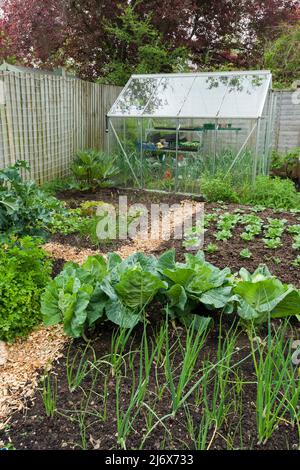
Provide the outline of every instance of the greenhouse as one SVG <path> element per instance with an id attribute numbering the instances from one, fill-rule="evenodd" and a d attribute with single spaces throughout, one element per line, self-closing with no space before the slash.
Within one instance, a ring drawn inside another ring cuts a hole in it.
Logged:
<path id="1" fill-rule="evenodd" d="M 237 72 L 132 75 L 107 115 L 107 130 L 109 134 L 109 153 L 116 155 L 122 168 L 120 184 L 130 187 L 135 187 L 193 193 L 197 194 L 201 193 L 201 178 L 219 176 L 223 178 L 230 177 L 234 181 L 255 182 L 256 175 L 268 173 L 271 149 L 274 108 L 274 99 L 271 91 L 272 77 L 269 71 Z"/>

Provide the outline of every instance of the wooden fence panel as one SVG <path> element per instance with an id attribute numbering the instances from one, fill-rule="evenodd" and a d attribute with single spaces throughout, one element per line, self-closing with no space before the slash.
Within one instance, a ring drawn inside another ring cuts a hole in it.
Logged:
<path id="1" fill-rule="evenodd" d="M 101 85 L 67 77 L 60 77 L 31 73 L 9 72 L 0 72 L 0 168 L 4 168 L 18 160 L 25 160 L 30 164 L 31 170 L 30 177 L 35 179 L 40 183 L 68 175 L 71 161 L 76 152 L 86 148 L 107 149 L 107 140 L 105 130 L 105 115 L 121 91 L 121 87 Z"/>
<path id="2" fill-rule="evenodd" d="M 285 153 L 296 147 L 300 147 L 300 90 L 296 91 L 289 91 L 283 90 L 281 91 L 276 91 L 277 99 L 277 105 L 275 111 L 275 126 L 273 138 L 273 147 L 281 153 Z"/>

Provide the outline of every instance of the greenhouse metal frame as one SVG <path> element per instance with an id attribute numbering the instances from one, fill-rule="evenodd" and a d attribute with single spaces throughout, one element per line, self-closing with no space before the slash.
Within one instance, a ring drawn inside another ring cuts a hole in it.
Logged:
<path id="1" fill-rule="evenodd" d="M 107 115 L 107 128 L 109 135 L 109 153 L 116 154 L 123 170 L 120 175 L 120 185 L 149 189 L 165 189 L 180 192 L 201 193 L 200 181 L 202 177 L 230 177 L 235 180 L 254 182 L 257 175 L 267 174 L 269 170 L 274 120 L 275 99 L 271 89 L 272 85 L 272 77 L 269 71 L 227 72 L 163 74 L 132 75 Z"/>

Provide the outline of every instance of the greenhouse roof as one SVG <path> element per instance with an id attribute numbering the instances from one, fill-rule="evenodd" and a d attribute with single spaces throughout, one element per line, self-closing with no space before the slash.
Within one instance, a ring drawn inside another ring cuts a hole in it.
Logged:
<path id="1" fill-rule="evenodd" d="M 271 86 L 271 73 L 267 71 L 246 71 L 242 72 L 225 72 L 203 73 L 132 75 L 108 114 L 109 117 L 157 117 L 180 118 L 257 118 L 262 115 L 268 92 Z"/>

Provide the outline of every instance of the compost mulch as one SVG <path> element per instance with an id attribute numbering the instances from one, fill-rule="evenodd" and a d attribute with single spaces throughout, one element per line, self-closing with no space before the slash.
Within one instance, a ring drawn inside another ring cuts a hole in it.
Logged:
<path id="1" fill-rule="evenodd" d="M 9 347 L 8 364 L 0 367 L 0 385 L 5 382 L 0 398 L 0 416 L 3 392 L 9 395 L 13 405 L 4 409 L 0 434 L 0 443 L 11 441 L 16 449 L 75 449 L 82 447 L 82 437 L 76 416 L 92 385 L 92 378 L 88 375 L 80 388 L 73 392 L 69 391 L 66 373 L 66 359 L 68 347 L 70 357 L 74 357 L 77 351 L 85 348 L 85 343 L 78 339 L 66 345 L 66 337 L 58 330 L 41 328 L 32 334 L 27 341 L 20 341 Z M 240 371 L 245 381 L 249 382 L 243 393 L 243 412 L 231 413 L 222 428 L 215 432 L 212 428 L 209 439 L 211 449 L 241 448 L 262 449 L 297 449 L 299 442 L 297 430 L 282 423 L 265 445 L 257 443 L 255 409 L 256 391 L 252 359 L 241 362 Z M 284 234 L 282 247 L 271 251 L 264 247 L 260 236 L 253 242 L 245 242 L 239 237 L 242 227 L 237 227 L 232 238 L 226 242 L 216 242 L 213 235 L 214 223 L 205 234 L 205 244 L 210 242 L 218 244 L 219 252 L 206 255 L 206 259 L 221 268 L 228 266 L 235 272 L 244 267 L 251 271 L 264 261 L 271 271 L 282 280 L 300 287 L 300 269 L 290 265 L 296 256 L 292 246 L 292 236 Z M 172 239 L 168 241 L 135 240 L 110 242 L 99 247 L 92 245 L 88 239 L 78 234 L 72 236 L 55 235 L 44 247 L 54 259 L 53 277 L 60 272 L 65 261 L 83 262 L 88 255 L 116 251 L 124 258 L 137 250 L 158 255 L 170 248 L 175 248 L 177 260 L 183 260 L 185 251 L 182 246 L 182 241 Z M 118 449 L 117 440 L 115 390 L 115 378 L 107 371 L 110 378 L 108 382 L 107 421 L 95 420 L 91 414 L 86 417 L 87 433 L 86 440 L 88 449 Z M 127 195 L 129 204 L 142 203 L 149 207 L 151 203 L 165 202 L 171 204 L 185 201 L 187 196 L 163 195 L 138 191 L 128 191 L 105 189 L 95 193 L 70 191 L 58 194 L 71 207 L 78 207 L 80 203 L 89 200 L 99 200 L 116 204 L 120 195 Z M 146 440 L 143 448 L 156 450 L 162 447 L 169 449 L 193 449 L 193 444 L 185 425 L 184 411 L 179 411 L 175 417 L 168 418 L 164 423 L 171 433 L 166 433 L 163 425 L 158 425 Z M 58 378 L 58 412 L 52 419 L 46 416 L 41 394 L 41 385 L 38 381 L 44 370 L 52 362 L 52 373 Z M 103 357 L 110 352 L 113 326 L 107 324 L 101 330 L 91 333 L 91 345 L 97 358 Z M 142 411 L 137 417 L 133 429 L 126 443 L 128 449 L 140 448 L 141 435 L 145 433 L 145 417 Z M 217 317 L 215 325 L 210 332 L 199 362 L 207 353 L 213 362 L 216 352 L 219 333 Z M 164 390 L 162 399 L 151 404 L 159 417 L 170 413 L 170 395 Z M 251 211 L 248 207 L 231 204 L 226 205 L 205 203 L 205 213 L 218 209 L 218 213 L 241 209 L 246 213 Z M 291 223 L 298 223 L 297 216 L 290 213 L 275 213 L 271 210 L 265 210 L 257 214 L 265 220 L 269 217 L 284 218 Z M 237 342 L 236 357 L 240 359 L 249 355 L 249 343 L 245 334 L 241 333 Z M 122 386 L 124 410 L 127 405 L 132 389 L 132 380 L 128 374 Z M 160 323 L 162 316 L 159 305 L 153 304 L 148 314 L 152 324 Z M 93 397 L 92 410 L 101 410 L 103 383 L 98 383 L 97 393 Z M 190 408 L 194 423 L 200 425 L 202 409 Z M 252 253 L 252 259 L 241 259 L 238 253 L 247 246 Z M 133 347 L 139 348 L 142 331 L 136 328 Z M 149 397 L 154 389 L 154 370 L 152 372 L 149 388 Z M 171 343 L 181 329 L 170 328 Z M 228 319 L 222 327 L 228 330 L 230 323 Z M 54 335 L 54 347 L 49 349 L 52 339 L 50 335 Z M 299 327 L 295 326 L 295 330 L 299 335 Z M 18 380 L 24 369 L 24 377 Z M 12 386 L 8 385 L 8 376 Z M 31 366 L 32 373 L 27 373 Z M 139 366 L 137 360 L 136 374 Z M 149 337 L 152 334 L 149 326 Z M 43 356 L 40 361 L 39 354 Z"/>

